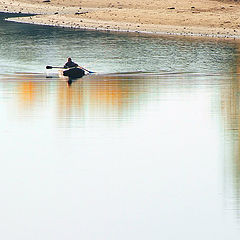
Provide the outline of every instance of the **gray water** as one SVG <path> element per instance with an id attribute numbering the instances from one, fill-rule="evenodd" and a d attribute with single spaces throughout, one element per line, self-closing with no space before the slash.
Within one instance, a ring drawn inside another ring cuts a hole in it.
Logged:
<path id="1" fill-rule="evenodd" d="M 5 240 L 62 239 L 159 239 L 176 240 L 205 239 L 234 240 L 240 237 L 240 174 L 239 149 L 239 42 L 208 40 L 155 37 L 149 37 L 131 34 L 117 34 L 29 25 L 6 22 L 2 20 L 7 15 L 1 14 L 0 19 L 0 147 L 0 238 Z M 46 72 L 45 65 L 62 66 L 68 56 L 84 67 L 98 73 L 75 80 L 70 87 L 65 79 L 55 78 L 46 78 L 46 74 L 54 74 L 54 70 Z"/>

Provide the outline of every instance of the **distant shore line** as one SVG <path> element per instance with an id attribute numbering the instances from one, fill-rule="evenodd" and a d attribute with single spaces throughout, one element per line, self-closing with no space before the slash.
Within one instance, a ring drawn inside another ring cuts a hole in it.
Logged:
<path id="1" fill-rule="evenodd" d="M 80 27 L 68 25 L 55 24 L 43 23 L 31 22 L 22 20 L 18 20 L 13 18 L 6 18 L 5 21 L 20 23 L 27 24 L 44 26 L 55 27 L 65 28 L 74 29 L 78 29 L 94 31 L 109 32 L 130 33 L 149 35 L 154 36 L 152 35 L 165 36 L 180 36 L 187 37 L 208 38 L 229 39 L 234 39 L 238 40 L 240 39 L 240 35 L 232 35 L 216 34 L 198 33 L 170 32 L 165 31 L 167 32 L 162 31 L 156 32 L 147 31 L 135 30 L 114 29 L 109 28 L 93 27 L 88 27 L 82 26 Z M 34 14 L 28 14 L 31 15 L 36 15 Z"/>
<path id="2" fill-rule="evenodd" d="M 71 5 L 58 0 L 53 0 L 47 4 L 37 0 L 32 1 L 28 0 L 0 0 L 0 12 L 18 14 L 23 14 L 29 16 L 11 17 L 4 19 L 7 21 L 30 24 L 86 30 L 111 32 L 143 34 L 147 36 L 175 36 L 186 37 L 240 40 L 240 23 L 237 18 L 240 18 L 240 4 L 215 1 L 205 0 L 193 4 L 191 0 L 184 0 L 177 2 L 171 0 L 164 2 L 145 0 L 138 2 L 136 0 L 122 1 L 123 7 L 112 6 L 108 7 L 105 6 L 108 0 L 101 0 L 101 5 L 98 6 L 89 0 L 86 0 L 86 6 L 78 8 L 77 1 L 69 0 L 73 5 Z M 169 4 L 176 6 L 169 9 Z M 156 4 L 152 7 L 148 7 L 149 4 Z"/>

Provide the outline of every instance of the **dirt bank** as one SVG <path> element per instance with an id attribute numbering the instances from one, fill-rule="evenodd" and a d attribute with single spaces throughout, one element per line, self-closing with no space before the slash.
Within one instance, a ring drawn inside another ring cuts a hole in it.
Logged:
<path id="1" fill-rule="evenodd" d="M 102 30 L 127 31 L 163 34 L 191 35 L 204 36 L 240 38 L 240 6 L 239 2 L 231 1 L 201 0 L 197 1 L 183 0 L 179 1 L 171 0 L 167 1 L 151 0 L 124 0 L 118 1 L 112 0 L 83 0 L 79 1 L 75 0 L 51 0 L 50 2 L 35 0 L 0 0 L 0 11 L 9 12 L 36 13 L 40 15 L 22 18 L 15 18 L 11 20 L 37 24 L 42 24 L 69 27 Z"/>

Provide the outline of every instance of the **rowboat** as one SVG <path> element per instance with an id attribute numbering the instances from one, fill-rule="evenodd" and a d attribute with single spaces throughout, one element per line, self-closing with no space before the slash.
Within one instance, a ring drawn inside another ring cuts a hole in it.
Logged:
<path id="1" fill-rule="evenodd" d="M 91 74 L 96 72 L 94 72 L 90 71 L 84 68 L 79 66 L 80 67 L 75 67 L 63 70 L 59 70 L 58 73 L 58 77 L 62 78 L 75 79 L 80 78 L 87 74 Z M 52 69 L 56 68 L 61 69 L 65 69 L 62 67 L 46 66 L 46 69 Z M 47 73 L 47 77 L 51 77 L 48 75 Z"/>
<path id="2" fill-rule="evenodd" d="M 70 79 L 74 79 L 83 77 L 85 75 L 85 71 L 83 69 L 79 68 L 75 67 L 77 68 L 72 68 L 65 70 L 59 70 L 59 76 L 62 77 L 68 77 Z"/>

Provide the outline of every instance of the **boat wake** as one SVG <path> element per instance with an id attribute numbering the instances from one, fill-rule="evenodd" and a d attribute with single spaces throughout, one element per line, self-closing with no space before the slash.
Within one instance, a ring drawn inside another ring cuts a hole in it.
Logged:
<path id="1" fill-rule="evenodd" d="M 152 77 L 155 78 L 171 78 L 174 76 L 173 75 L 177 77 L 192 77 L 221 76 L 224 74 L 220 73 L 209 73 L 187 72 L 181 72 L 175 71 L 177 72 L 161 71 L 156 72 L 140 71 L 130 71 L 128 72 L 119 72 L 105 73 L 103 72 L 87 74 L 80 78 L 78 79 L 88 80 L 92 79 L 97 80 L 105 80 L 103 79 L 112 80 L 128 80 L 146 78 Z M 58 72 L 47 72 L 43 73 L 25 72 L 17 72 L 13 74 L 0 74 L 0 80 L 19 81 L 50 81 L 62 79 L 66 80 L 67 78 L 66 77 L 62 78 L 59 74 Z"/>

